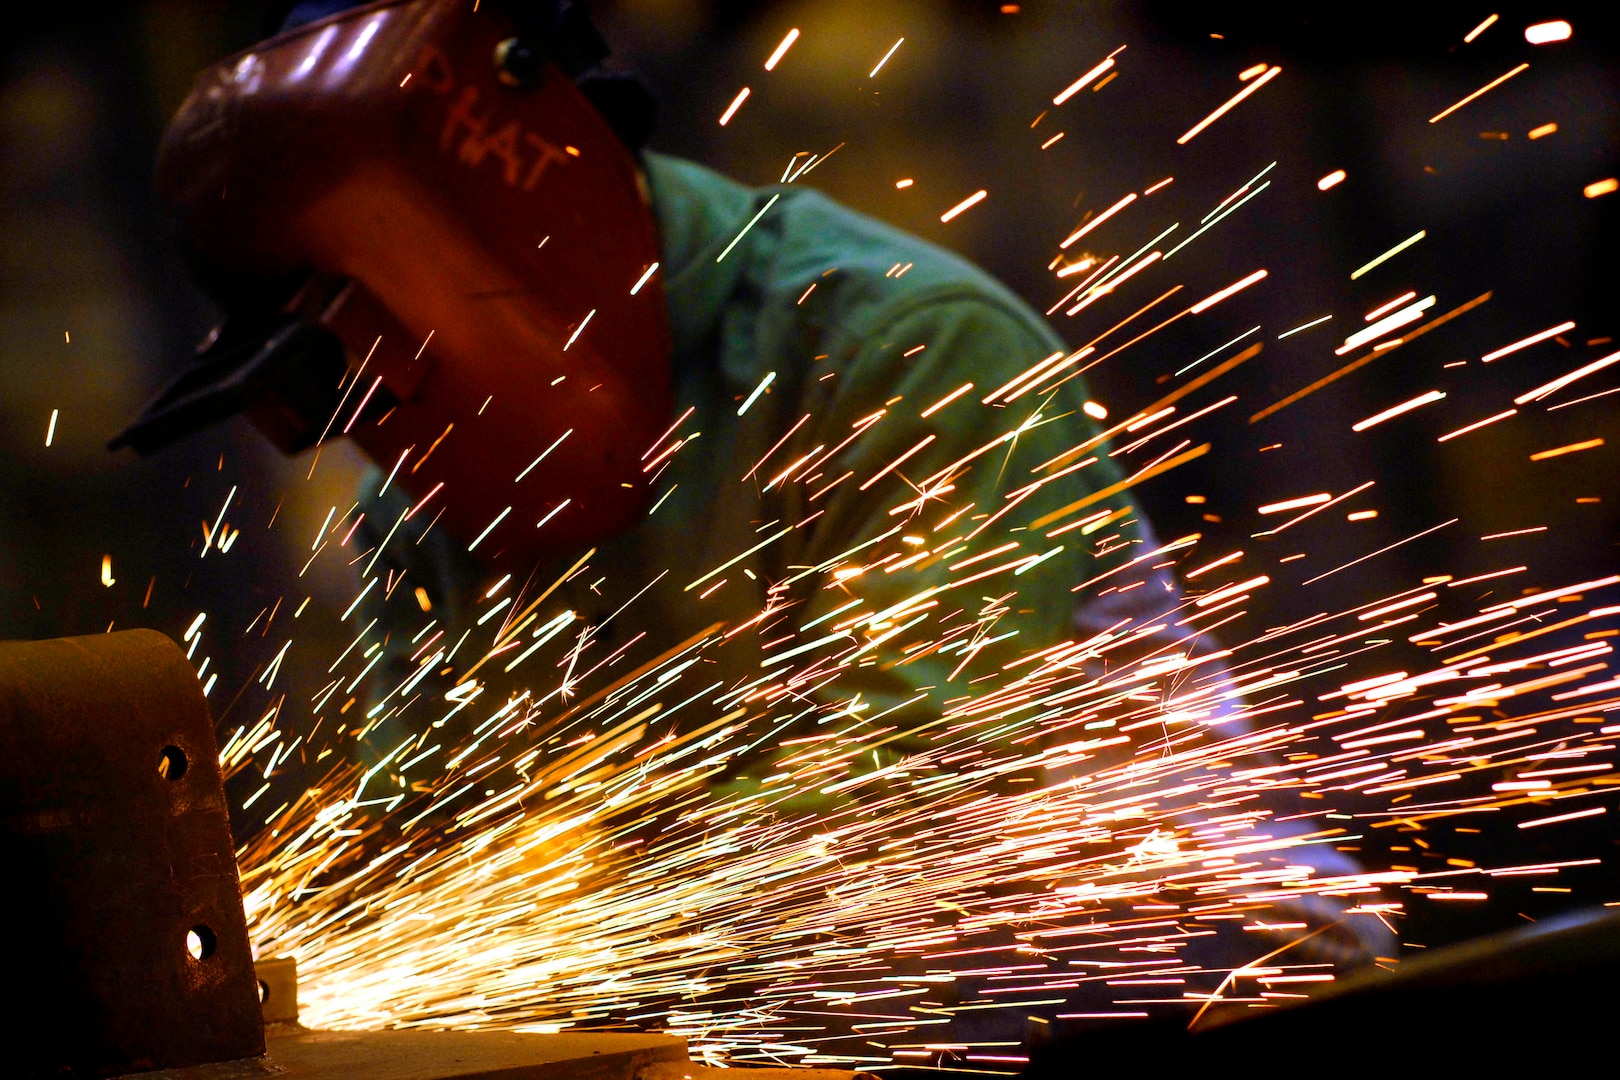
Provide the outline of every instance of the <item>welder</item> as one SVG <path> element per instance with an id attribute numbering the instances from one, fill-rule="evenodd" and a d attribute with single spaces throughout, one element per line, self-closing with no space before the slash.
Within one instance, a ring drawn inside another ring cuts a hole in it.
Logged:
<path id="1" fill-rule="evenodd" d="M 802 627 L 829 626 L 857 594 L 875 612 L 951 579 L 956 563 L 940 558 L 900 574 L 873 567 L 841 589 L 827 568 L 875 538 L 931 528 L 958 510 L 964 534 L 995 516 L 1032 474 L 1079 463 L 1070 450 L 1099 438 L 1071 352 L 1019 298 L 964 260 L 844 208 L 798 183 L 750 189 L 695 164 L 646 150 L 653 101 L 639 83 L 604 66 L 607 50 L 579 7 L 565 2 L 393 0 L 295 4 L 269 39 L 205 72 L 166 134 L 158 175 L 198 278 L 227 313 L 195 370 L 158 400 L 126 440 L 146 450 L 229 411 L 244 410 L 289 453 L 347 435 L 375 461 L 359 500 L 368 593 L 357 620 L 386 640 L 365 736 L 375 755 L 407 742 L 431 716 L 386 699 L 432 659 L 468 694 L 504 695 L 498 668 L 447 646 L 490 617 L 507 618 L 537 596 L 581 616 L 597 663 L 645 627 L 667 648 L 717 625 L 753 628 L 721 648 L 715 678 L 737 686 L 757 678 L 770 641 Z M 906 730 L 1017 655 L 1152 618 L 1180 602 L 1170 578 L 1155 570 L 1141 587 L 1075 605 L 1073 587 L 1098 572 L 1089 546 L 1072 541 L 1006 586 L 990 582 L 955 599 L 976 628 L 960 649 L 842 671 L 836 695 L 900 717 L 898 737 L 846 768 L 878 770 L 929 744 Z M 1122 481 L 1105 447 L 1090 464 L 1019 497 L 1019 522 L 1033 521 Z M 725 788 L 749 791 L 774 770 L 771 747 L 722 778 Z M 1109 523 L 1111 547 L 1157 545 L 1139 513 Z M 1385 946 L 1377 924 L 1335 936 L 1343 960 Z M 409 643 L 430 617 L 445 631 L 443 655 Z M 1313 847 L 1323 871 L 1353 872 L 1345 857 Z M 932 489 L 919 483 L 966 458 Z"/>
<path id="2" fill-rule="evenodd" d="M 597 554 L 547 601 L 579 613 L 603 643 L 632 623 L 676 642 L 720 620 L 736 628 L 772 604 L 811 624 L 851 599 L 811 569 L 903 525 L 917 532 L 962 509 L 958 532 L 973 532 L 1032 472 L 1099 434 L 1065 346 L 1020 299 L 964 260 L 854 213 L 799 184 L 749 189 L 700 166 L 643 149 L 652 101 L 635 81 L 602 68 L 604 48 L 579 7 L 563 3 L 417 3 L 297 4 L 274 37 L 206 72 L 165 135 L 158 175 L 198 278 L 227 312 L 199 367 L 156 404 L 129 441 L 151 444 L 210 409 L 242 408 L 288 451 L 347 435 L 376 462 L 361 494 L 361 572 L 384 579 L 358 610 L 414 632 L 424 621 L 414 590 L 421 585 L 434 618 L 457 635 L 496 602 L 489 589 L 509 575 L 545 588 L 593 546 Z M 926 691 L 939 703 L 1002 662 L 1076 633 L 1072 587 L 1096 572 L 1085 544 L 1073 542 L 1017 579 L 1017 600 L 1005 613 L 986 603 L 975 661 L 953 654 L 844 672 L 839 695 L 860 694 L 873 715 Z M 1035 519 L 1122 479 L 1106 453 L 1020 501 L 1019 520 Z M 953 559 L 902 574 L 871 572 L 857 583 L 867 607 L 879 611 L 949 577 Z M 1094 633 L 1163 607 L 1170 583 L 1162 579 L 1079 612 L 1080 628 Z M 923 477 L 992 444 L 900 516 L 889 513 Z M 758 678 L 762 637 L 750 634 L 722 650 L 739 677 Z M 1153 543 L 1141 515 L 1129 515 L 1102 536 L 1128 546 Z M 1046 360 L 1056 390 L 1036 379 L 1005 404 L 994 395 Z M 920 414 L 969 381 L 975 386 L 926 418 Z M 727 563 L 727 569 L 689 591 L 693 576 Z M 389 649 L 409 675 L 413 649 Z M 385 720 L 369 738 L 380 745 L 394 733 Z M 886 753 L 916 749 L 901 738 Z"/>

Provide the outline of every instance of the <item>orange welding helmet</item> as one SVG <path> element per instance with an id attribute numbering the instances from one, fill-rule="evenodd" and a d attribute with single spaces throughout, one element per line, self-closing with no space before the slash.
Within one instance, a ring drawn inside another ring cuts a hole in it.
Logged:
<path id="1" fill-rule="evenodd" d="M 644 510 L 647 491 L 637 459 L 667 423 L 671 408 L 668 317 L 654 266 L 659 257 L 654 217 L 631 147 L 650 127 L 650 97 L 598 67 L 607 50 L 579 9 L 566 3 L 391 0 L 356 6 L 285 31 L 204 71 L 167 130 L 158 158 L 158 191 L 174 214 L 194 273 L 227 315 L 199 348 L 199 360 L 112 443 L 147 453 L 232 413 L 244 412 L 286 453 L 346 435 L 415 496 L 442 502 L 442 526 L 466 542 L 482 537 L 478 553 L 534 561 L 624 529 Z"/>

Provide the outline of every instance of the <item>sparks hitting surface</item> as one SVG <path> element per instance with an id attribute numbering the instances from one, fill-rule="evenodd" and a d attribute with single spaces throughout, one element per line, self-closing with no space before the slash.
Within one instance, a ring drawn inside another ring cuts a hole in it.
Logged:
<path id="1" fill-rule="evenodd" d="M 637 630 L 634 601 L 615 613 L 617 649 L 587 617 L 549 602 L 551 581 L 496 583 L 471 628 L 441 626 L 424 609 L 411 677 L 355 705 L 384 651 L 376 624 L 360 625 L 311 703 L 272 696 L 292 639 L 263 668 L 263 716 L 227 734 L 225 770 L 261 774 L 243 805 L 258 825 L 240 852 L 249 923 L 260 952 L 299 958 L 305 1018 L 319 1026 L 460 1025 L 544 1030 L 605 1023 L 668 1028 L 712 1058 L 881 1065 L 951 1057 L 982 1066 L 1017 1066 L 1016 1046 L 958 1038 L 953 1023 L 976 1012 L 1024 1009 L 1079 1021 L 1139 1017 L 1216 1000 L 1266 1004 L 1334 978 L 1301 910 L 1398 925 L 1413 904 L 1479 903 L 1503 877 L 1558 882 L 1562 871 L 1599 860 L 1481 865 L 1454 858 L 1323 877 L 1302 855 L 1311 848 L 1351 849 L 1395 829 L 1426 849 L 1425 829 L 1499 818 L 1536 831 L 1608 814 L 1620 683 L 1609 671 L 1620 577 L 1577 573 L 1524 592 L 1526 566 L 1490 563 L 1490 542 L 1535 528 L 1480 533 L 1481 567 L 1390 582 L 1380 556 L 1463 524 L 1445 516 L 1334 565 L 1296 566 L 1324 525 L 1377 517 L 1376 478 L 1341 491 L 1272 492 L 1253 551 L 1216 548 L 1195 532 L 1143 551 L 1120 533 L 1136 511 L 1118 484 L 1031 521 L 1018 507 L 1035 490 L 1113 458 L 1135 487 L 1176 484 L 1175 470 L 1221 448 L 1198 436 L 1200 422 L 1239 401 L 1218 383 L 1274 341 L 1332 322 L 1351 325 L 1321 347 L 1347 359 L 1324 378 L 1257 406 L 1256 423 L 1456 319 L 1488 317 L 1488 296 L 1406 293 L 1366 312 L 1258 314 L 1256 327 L 1180 368 L 1181 380 L 1127 416 L 1086 405 L 1107 431 L 1009 482 L 1003 506 L 974 508 L 951 497 L 968 470 L 1001 468 L 1008 442 L 1048 421 L 1053 387 L 1219 305 L 1275 303 L 1276 266 L 1205 282 L 1177 256 L 1272 188 L 1268 165 L 1193 223 L 1158 218 L 1164 185 L 1100 196 L 1082 224 L 1052 239 L 1054 304 L 1089 340 L 998 387 L 958 386 L 924 402 L 877 402 L 848 435 L 854 441 L 906 408 L 927 416 L 994 408 L 1018 410 L 1017 429 L 929 476 L 907 467 L 927 438 L 869 476 L 821 476 L 840 446 L 796 458 L 783 451 L 797 425 L 736 474 L 764 490 L 804 484 L 809 504 L 836 485 L 904 478 L 890 529 L 803 573 L 848 596 L 830 616 L 800 624 L 780 582 L 760 611 L 658 653 Z M 1076 598 L 1157 589 L 1164 610 L 979 671 L 1028 569 L 1082 544 L 1100 567 Z M 951 657 L 973 688 L 930 719 L 912 701 L 881 711 L 839 685 L 864 665 L 902 665 L 926 655 Z M 1611 352 L 1536 385 L 1506 381 L 1494 416 L 1447 415 L 1440 441 L 1489 439 L 1524 410 L 1557 410 L 1595 398 Z M 1262 590 L 1303 589 L 1342 574 L 1364 583 L 1360 602 L 1279 626 L 1254 626 L 1247 604 Z M 404 708 L 443 721 L 304 791 L 277 789 L 286 763 L 344 763 L 358 734 L 379 740 Z M 313 537 L 311 557 L 354 559 L 367 574 L 343 617 L 398 582 L 352 545 L 359 518 L 334 506 Z M 754 790 L 711 794 L 708 783 L 792 724 L 788 758 Z M 1261 63 L 1178 140 L 1211 139 L 1283 72 Z M 945 564 L 953 577 L 879 610 L 863 600 L 862 580 Z M 1320 436 L 1329 442 L 1447 407 L 1447 391 L 1434 388 Z M 705 663 L 748 634 L 771 642 L 757 678 L 713 683 Z M 750 550 L 716 566 L 671 568 L 698 611 Z M 1193 959 L 1199 941 L 1221 935 L 1252 938 L 1249 964 L 1207 969 Z M 642 457 L 652 484 L 694 438 L 687 411 Z M 860 776 L 849 770 L 904 731 L 922 735 L 927 749 Z M 1539 335 L 1505 329 L 1487 364 L 1575 328 L 1552 312 Z M 1567 438 L 1529 453 L 1529 463 L 1601 449 L 1573 411 Z M 229 557 L 233 487 L 205 532 L 204 556 Z M 1352 280 L 1374 273 L 1426 239 L 1422 230 L 1349 271 Z M 942 222 L 973 215 L 996 194 L 982 189 L 941 208 Z M 1054 98 L 1057 107 L 1115 66 L 1118 49 Z M 1523 64 L 1430 119 L 1438 125 L 1524 70 Z M 808 524 L 809 518 L 767 528 L 755 551 Z M 210 628 L 200 614 L 184 633 L 194 658 Z M 568 574 L 612 574 L 583 552 Z M 1286 534 L 1302 551 L 1261 545 Z M 774 372 L 738 408 L 745 417 Z M 1190 589 L 1165 591 L 1171 568 Z"/>

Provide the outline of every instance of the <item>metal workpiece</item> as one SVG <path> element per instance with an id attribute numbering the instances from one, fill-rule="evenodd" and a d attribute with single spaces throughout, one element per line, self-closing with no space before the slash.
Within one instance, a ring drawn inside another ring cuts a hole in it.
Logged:
<path id="1" fill-rule="evenodd" d="M 265 1051 L 258 989 L 250 954 L 212 721 L 194 672 L 180 648 L 159 632 L 137 630 L 33 643 L 0 643 L 0 868 L 0 925 L 6 928 L 7 997 L 0 1016 L 6 1076 L 94 1077 L 260 1055 Z"/>
<path id="2" fill-rule="evenodd" d="M 298 1020 L 297 970 L 296 959 L 289 957 L 260 957 L 254 963 L 263 1020 L 266 1025 L 279 1024 L 295 1024 Z"/>
<path id="3" fill-rule="evenodd" d="M 795 1067 L 747 1067 L 741 1068 L 708 1066 L 691 1063 L 660 1062 L 643 1067 L 634 1080 L 876 1080 L 876 1075 L 868 1072 L 825 1068 Z"/>
<path id="4" fill-rule="evenodd" d="M 537 1033 L 400 1030 L 374 1031 L 314 1031 L 292 1028 L 269 1033 L 267 1057 L 146 1073 L 129 1080 L 641 1080 L 650 1066 L 689 1068 L 685 1039 L 665 1035 L 622 1033 Z"/>
<path id="5" fill-rule="evenodd" d="M 1308 1061 L 1322 1075 L 1360 1074 L 1390 1068 L 1402 1075 L 1500 1075 L 1517 1062 L 1604 1060 L 1612 1051 L 1612 1031 L 1620 974 L 1620 913 L 1599 908 L 1567 913 L 1511 930 L 1411 955 L 1393 968 L 1363 968 L 1306 998 L 1237 1003 L 1203 1011 L 1190 1025 L 1185 1015 L 1166 1014 L 1138 1024 L 1118 1024 L 1075 1032 L 1036 1050 L 1023 1074 L 1025 1080 L 1059 1080 L 1149 1065 L 1152 1075 L 1222 1075 L 1256 1071 L 1256 1062 Z M 1256 966 L 1241 975 L 1264 987 L 1267 969 Z"/>

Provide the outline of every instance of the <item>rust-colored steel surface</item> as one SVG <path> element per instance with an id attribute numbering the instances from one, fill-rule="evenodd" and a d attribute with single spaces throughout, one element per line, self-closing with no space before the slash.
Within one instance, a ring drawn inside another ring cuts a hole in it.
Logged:
<path id="1" fill-rule="evenodd" d="M 194 673 L 179 647 L 158 632 L 136 631 L 30 643 L 0 643 L 0 919 L 9 999 L 0 1008 L 0 1073 L 6 1076 L 91 1077 L 247 1057 L 264 1053 L 263 1025 L 244 919 L 212 720 Z"/>

